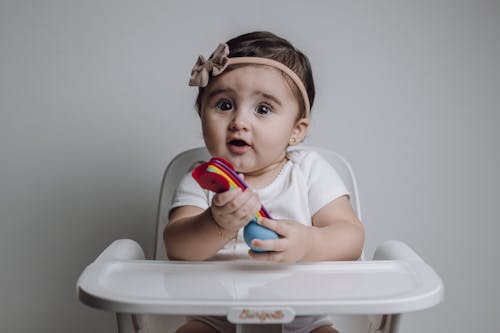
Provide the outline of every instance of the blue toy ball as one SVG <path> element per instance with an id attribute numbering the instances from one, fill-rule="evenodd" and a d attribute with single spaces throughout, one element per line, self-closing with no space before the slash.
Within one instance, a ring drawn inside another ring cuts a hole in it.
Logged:
<path id="1" fill-rule="evenodd" d="M 258 252 L 266 252 L 267 250 L 260 249 L 252 246 L 250 242 L 254 239 L 268 240 L 273 239 L 278 239 L 278 235 L 273 231 L 256 223 L 255 219 L 247 224 L 244 228 L 244 239 L 247 244 L 253 251 Z"/>

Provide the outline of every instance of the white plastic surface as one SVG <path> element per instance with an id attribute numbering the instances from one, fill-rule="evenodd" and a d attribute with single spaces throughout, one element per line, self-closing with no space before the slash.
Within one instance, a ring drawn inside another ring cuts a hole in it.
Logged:
<path id="1" fill-rule="evenodd" d="M 377 314 L 400 313 L 428 308 L 440 302 L 443 295 L 442 282 L 433 270 L 422 261 L 403 261 L 331 262 L 287 265 L 273 264 L 260 264 L 249 261 L 223 262 L 196 262 L 142 261 L 113 261 L 93 263 L 83 272 L 78 282 L 78 291 L 81 301 L 93 307 L 118 312 L 164 314 L 226 315 L 231 309 L 250 307 L 254 309 L 288 307 L 297 315 L 318 314 Z"/>

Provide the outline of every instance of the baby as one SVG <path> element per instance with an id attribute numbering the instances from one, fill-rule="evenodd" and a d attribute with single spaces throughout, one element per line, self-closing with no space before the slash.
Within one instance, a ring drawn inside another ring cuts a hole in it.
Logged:
<path id="1" fill-rule="evenodd" d="M 207 150 L 212 156 L 222 158 L 230 162 L 249 187 L 245 190 L 234 188 L 218 194 L 202 189 L 189 174 L 183 178 L 176 193 L 164 235 L 168 258 L 176 260 L 199 260 L 250 257 L 256 260 L 291 263 L 310 261 L 356 260 L 362 252 L 364 240 L 364 230 L 349 203 L 349 195 L 337 172 L 316 152 L 289 148 L 303 141 L 309 128 L 311 108 L 315 93 L 311 67 L 307 57 L 286 40 L 268 32 L 253 32 L 236 37 L 219 46 L 207 61 L 200 55 L 192 71 L 190 85 L 199 87 L 196 105 L 201 121 L 203 136 Z M 270 240 L 254 239 L 250 246 L 263 250 L 258 252 L 249 250 L 241 239 L 242 228 L 259 212 L 263 204 L 274 219 L 260 218 L 257 223 L 279 234 L 279 238 Z M 235 327 L 221 317 L 189 317 L 187 323 L 178 329 L 177 333 L 194 332 L 234 332 Z M 317 333 L 336 332 L 327 317 L 308 316 L 297 318 L 285 327 L 285 332 L 313 332 Z"/>

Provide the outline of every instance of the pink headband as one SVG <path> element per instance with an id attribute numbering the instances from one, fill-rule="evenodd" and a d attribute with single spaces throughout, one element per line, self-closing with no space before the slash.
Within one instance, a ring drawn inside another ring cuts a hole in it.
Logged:
<path id="1" fill-rule="evenodd" d="M 283 64 L 277 61 L 271 59 L 259 57 L 238 57 L 230 58 L 228 57 L 229 51 L 228 45 L 221 42 L 214 53 L 212 58 L 207 60 L 201 55 L 198 58 L 192 70 L 189 85 L 190 86 L 206 87 L 208 83 L 210 71 L 214 77 L 222 74 L 225 69 L 230 65 L 243 64 L 256 64 L 267 65 L 279 69 L 290 77 L 298 88 L 303 98 L 306 111 L 306 118 L 310 112 L 310 105 L 308 95 L 304 85 L 302 81 L 295 72 Z"/>

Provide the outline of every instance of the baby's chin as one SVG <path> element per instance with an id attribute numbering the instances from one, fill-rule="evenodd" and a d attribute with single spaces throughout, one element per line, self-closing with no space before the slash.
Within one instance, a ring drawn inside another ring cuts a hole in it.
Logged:
<path id="1" fill-rule="evenodd" d="M 245 162 L 238 158 L 232 158 L 227 159 L 233 166 L 236 172 L 240 174 L 246 175 L 247 174 L 251 174 L 256 171 L 255 167 L 249 163 L 245 163 Z"/>

